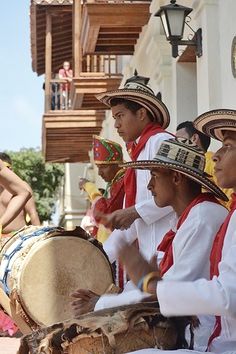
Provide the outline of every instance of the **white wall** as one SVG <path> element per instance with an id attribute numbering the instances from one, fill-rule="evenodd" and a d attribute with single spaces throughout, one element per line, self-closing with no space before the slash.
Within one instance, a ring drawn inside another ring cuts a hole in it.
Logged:
<path id="1" fill-rule="evenodd" d="M 131 57 L 126 56 L 120 58 L 124 76 L 122 85 L 128 77 L 132 76 L 136 68 L 140 75 L 150 77 L 150 86 L 156 94 L 159 90 L 162 94 L 162 99 L 169 109 L 171 117 L 171 122 L 168 130 L 174 133 L 178 123 L 193 119 L 198 115 L 206 111 L 217 108 L 236 108 L 236 80 L 231 73 L 231 45 L 233 38 L 236 34 L 236 0 L 178 0 L 177 3 L 193 8 L 190 25 L 195 30 L 202 27 L 203 45 L 203 56 L 197 59 L 197 63 L 178 63 L 178 58 L 171 58 L 171 46 L 165 38 L 159 17 L 152 16 L 157 12 L 161 5 L 169 4 L 169 0 L 153 0 L 150 7 L 151 17 L 149 22 L 143 29 L 135 48 L 135 54 Z M 79 167 L 73 166 L 67 167 L 70 178 L 67 187 L 67 193 L 73 202 L 67 203 L 69 208 L 82 210 L 85 206 L 85 202 L 78 198 L 77 179 L 79 173 Z M 125 152 L 125 145 L 115 131 L 113 119 L 108 111 L 101 135 L 106 138 L 120 142 Z M 95 181 L 99 187 L 104 187 L 104 182 L 98 177 L 95 168 Z M 186 26 L 185 33 L 185 40 L 193 32 Z M 214 141 L 211 146 L 212 151 L 216 149 L 219 145 Z M 129 156 L 125 155 L 126 161 Z"/>
<path id="2" fill-rule="evenodd" d="M 61 211 L 61 224 L 68 229 L 72 229 L 76 226 L 79 226 L 82 218 L 84 215 L 88 207 L 88 202 L 85 193 L 81 193 L 78 187 L 79 176 L 88 178 L 92 178 L 89 175 L 89 169 L 87 169 L 87 164 L 83 163 L 65 163 L 65 180 L 64 189 L 62 197 L 63 201 L 64 200 L 63 204 L 63 208 Z"/>

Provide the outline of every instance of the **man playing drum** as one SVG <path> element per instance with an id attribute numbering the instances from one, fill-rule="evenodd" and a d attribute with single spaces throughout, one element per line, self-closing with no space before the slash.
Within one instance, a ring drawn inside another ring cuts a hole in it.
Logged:
<path id="1" fill-rule="evenodd" d="M 215 173 L 219 186 L 223 188 L 233 188 L 234 192 L 232 196 L 232 201 L 231 210 L 216 235 L 211 252 L 210 259 L 211 280 L 201 279 L 194 281 L 175 281 L 162 279 L 159 269 L 148 263 L 144 259 L 134 247 L 127 245 L 120 251 L 120 256 L 126 267 L 129 275 L 135 284 L 141 289 L 147 293 L 158 297 L 161 313 L 165 316 L 179 316 L 196 314 L 197 315 L 207 314 L 216 316 L 215 327 L 208 341 L 208 352 L 213 353 L 236 353 L 236 244 L 236 194 L 236 110 L 229 110 L 214 110 L 201 115 L 196 119 L 195 124 L 198 129 L 204 133 L 223 142 L 223 146 L 214 154 L 215 168 Z M 156 349 L 146 349 L 134 353 L 161 353 Z M 180 350 L 175 353 L 194 353 L 187 350 Z M 163 353 L 174 353 L 172 352 L 164 351 Z"/>
<path id="2" fill-rule="evenodd" d="M 24 206 L 31 196 L 31 192 L 25 183 L 7 167 L 1 159 L 0 162 L 0 186 L 8 191 L 12 196 L 8 204 L 5 209 L 0 215 L 0 237 L 2 237 L 1 230 L 3 229 L 13 221 L 24 207 Z M 17 331 L 17 328 L 11 319 L 4 312 L 0 310 L 0 331 L 7 332 L 12 335 Z M 0 301 L 1 304 L 1 298 Z"/>
<path id="3" fill-rule="evenodd" d="M 96 96 L 99 100 L 111 108 L 114 119 L 114 125 L 119 134 L 127 144 L 132 160 L 149 159 L 153 158 L 162 141 L 173 136 L 165 131 L 169 124 L 170 117 L 166 106 L 160 101 L 156 97 L 153 92 L 147 85 L 149 79 L 139 76 L 135 76 L 127 80 L 123 89 L 103 93 Z M 103 246 L 112 264 L 117 258 L 117 253 L 120 244 L 125 240 L 129 243 L 133 243 L 138 238 L 139 249 L 148 261 L 156 252 L 156 247 L 161 241 L 164 234 L 168 231 L 170 218 L 173 217 L 173 211 L 170 207 L 162 208 L 157 207 L 153 199 L 150 191 L 146 188 L 149 178 L 149 172 L 144 170 L 140 170 L 136 173 L 130 169 L 125 175 L 124 179 L 125 199 L 123 209 L 115 211 L 107 216 L 104 217 L 105 225 L 112 229 L 116 228 L 105 242 Z M 81 299 L 81 301 L 90 299 L 92 294 L 85 289 L 74 294 L 76 298 Z M 83 304 L 80 309 L 86 312 L 85 304 Z"/>

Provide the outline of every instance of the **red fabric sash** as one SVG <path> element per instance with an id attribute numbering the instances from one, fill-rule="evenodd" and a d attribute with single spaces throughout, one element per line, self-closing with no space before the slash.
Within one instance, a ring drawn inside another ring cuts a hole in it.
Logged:
<path id="1" fill-rule="evenodd" d="M 234 192 L 231 196 L 232 202 L 230 207 L 230 211 L 224 222 L 217 233 L 214 241 L 210 257 L 210 273 L 211 279 L 215 276 L 219 276 L 219 269 L 218 267 L 222 257 L 222 251 L 225 237 L 228 226 L 229 223 L 232 215 L 236 209 L 236 195 Z M 215 316 L 216 318 L 214 330 L 208 341 L 208 348 L 211 343 L 213 339 L 219 336 L 221 332 L 221 317 L 219 316 Z"/>
<path id="2" fill-rule="evenodd" d="M 168 231 L 159 245 L 157 249 L 159 251 L 165 252 L 163 258 L 160 263 L 160 267 L 159 267 L 161 274 L 161 276 L 166 273 L 173 264 L 173 254 L 172 243 L 176 234 L 177 231 L 187 218 L 191 209 L 198 204 L 203 202 L 206 201 L 213 202 L 219 204 L 217 200 L 212 194 L 208 193 L 201 193 L 191 202 L 183 212 L 178 221 L 175 233 L 173 230 Z"/>
<path id="3" fill-rule="evenodd" d="M 146 126 L 141 135 L 138 143 L 132 142 L 127 144 L 127 148 L 132 160 L 132 161 L 136 161 L 140 153 L 143 149 L 145 147 L 146 143 L 150 137 L 156 134 L 161 133 L 166 131 L 161 128 L 158 124 L 156 124 L 151 123 Z M 136 194 L 136 177 L 135 170 L 131 168 L 128 168 L 126 172 L 124 177 L 125 199 L 125 206 L 126 208 L 134 205 L 135 204 Z"/>

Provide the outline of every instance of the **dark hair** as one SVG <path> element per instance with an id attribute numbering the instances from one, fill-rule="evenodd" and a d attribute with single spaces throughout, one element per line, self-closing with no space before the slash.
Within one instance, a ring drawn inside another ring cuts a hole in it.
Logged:
<path id="1" fill-rule="evenodd" d="M 194 134 L 197 134 L 199 137 L 202 148 L 203 148 L 206 152 L 210 144 L 211 138 L 206 135 L 202 133 L 195 128 L 193 124 L 194 123 L 190 121 L 186 121 L 181 123 L 177 126 L 177 131 L 184 128 L 188 134 L 190 139 L 191 139 Z"/>
<path id="2" fill-rule="evenodd" d="M 5 162 L 10 164 L 11 166 L 12 162 L 12 161 L 9 155 L 3 152 L 0 152 L 0 159 Z"/>
<path id="3" fill-rule="evenodd" d="M 192 192 L 199 193 L 201 193 L 202 187 L 203 186 L 199 183 L 198 183 L 189 177 L 187 176 L 185 177 L 188 179 L 188 183 Z"/>
<path id="4" fill-rule="evenodd" d="M 140 104 L 133 101 L 121 98 L 112 98 L 110 102 L 111 106 L 112 107 L 116 106 L 120 104 L 122 104 L 133 113 L 136 113 L 139 109 L 144 108 L 146 109 L 147 115 L 150 120 L 150 121 L 154 121 L 154 118 L 150 111 L 148 111 L 145 107 Z"/>

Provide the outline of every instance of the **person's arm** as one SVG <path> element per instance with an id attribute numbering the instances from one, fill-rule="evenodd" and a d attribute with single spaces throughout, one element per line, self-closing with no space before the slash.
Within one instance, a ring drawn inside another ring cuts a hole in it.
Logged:
<path id="1" fill-rule="evenodd" d="M 180 281 L 162 280 L 157 271 L 148 283 L 147 292 L 157 296 L 161 313 L 166 316 L 204 315 L 224 315 L 236 318 L 236 264 L 236 234 L 235 229 L 230 236 L 233 241 L 225 239 L 225 243 L 227 243 L 227 250 L 222 253 L 225 253 L 224 258 L 219 265 L 219 276 L 215 277 L 211 280 L 201 279 L 194 281 Z M 119 251 L 121 261 L 123 262 L 132 281 L 137 285 L 143 277 L 153 272 L 154 268 L 147 262 L 143 258 L 133 246 L 127 246 Z"/>
<path id="2" fill-rule="evenodd" d="M 101 222 L 105 225 L 104 226 L 112 230 L 117 229 L 123 230 L 129 228 L 133 224 L 135 220 L 140 218 L 148 225 L 149 225 L 159 220 L 169 214 L 173 212 L 173 209 L 170 207 L 159 208 L 155 203 L 153 198 L 128 208 L 117 210 L 103 217 Z"/>
<path id="3" fill-rule="evenodd" d="M 162 279 L 181 280 L 192 281 L 201 278 L 205 278 L 209 279 L 210 275 L 210 254 L 213 242 L 216 234 L 227 215 L 227 210 L 223 207 L 214 203 L 206 202 L 199 204 L 192 208 L 187 218 L 176 233 L 175 237 L 172 244 L 173 256 L 174 263 L 164 275 Z"/>
<path id="4" fill-rule="evenodd" d="M 94 308 L 95 311 L 120 306 L 134 304 L 139 303 L 150 297 L 150 295 L 146 293 L 141 292 L 139 289 L 135 289 L 130 291 L 125 291 L 120 294 L 110 294 L 112 295 L 106 294 L 102 295 L 97 301 Z"/>
<path id="5" fill-rule="evenodd" d="M 64 74 L 64 69 L 60 69 L 58 75 L 59 79 L 65 79 Z"/>
<path id="6" fill-rule="evenodd" d="M 106 241 L 104 242 L 103 247 L 111 263 L 113 263 L 117 258 L 118 260 L 118 254 L 121 247 L 125 244 L 131 244 L 136 240 L 137 236 L 137 232 L 134 224 L 127 230 L 122 230 L 124 231 L 118 230 L 114 230 Z"/>
<path id="7" fill-rule="evenodd" d="M 135 205 L 135 209 L 138 214 L 140 218 L 142 218 L 144 222 L 148 225 L 149 225 L 159 220 L 169 214 L 173 212 L 173 208 L 169 206 L 161 208 L 156 205 L 153 197 L 150 199 L 139 203 Z"/>
<path id="8" fill-rule="evenodd" d="M 36 211 L 36 207 L 32 191 L 30 187 L 30 186 L 27 185 L 29 189 L 31 192 L 32 196 L 26 204 L 24 210 L 25 210 L 25 214 L 28 214 L 29 217 L 32 225 L 36 225 L 37 226 L 41 225 L 37 210 Z"/>
<path id="9" fill-rule="evenodd" d="M 86 192 L 88 195 L 90 201 L 93 202 L 99 198 L 102 197 L 102 193 L 99 190 L 94 183 L 91 182 L 84 178 L 81 178 L 79 182 L 79 188 L 82 190 L 86 191 Z"/>
<path id="10" fill-rule="evenodd" d="M 0 184 L 12 194 L 12 198 L 11 198 L 5 211 L 0 217 L 0 224 L 3 228 L 7 226 L 19 213 L 23 208 L 26 203 L 31 196 L 30 190 L 26 187 L 25 182 L 20 179 L 16 174 L 7 168 L 0 159 Z"/>

